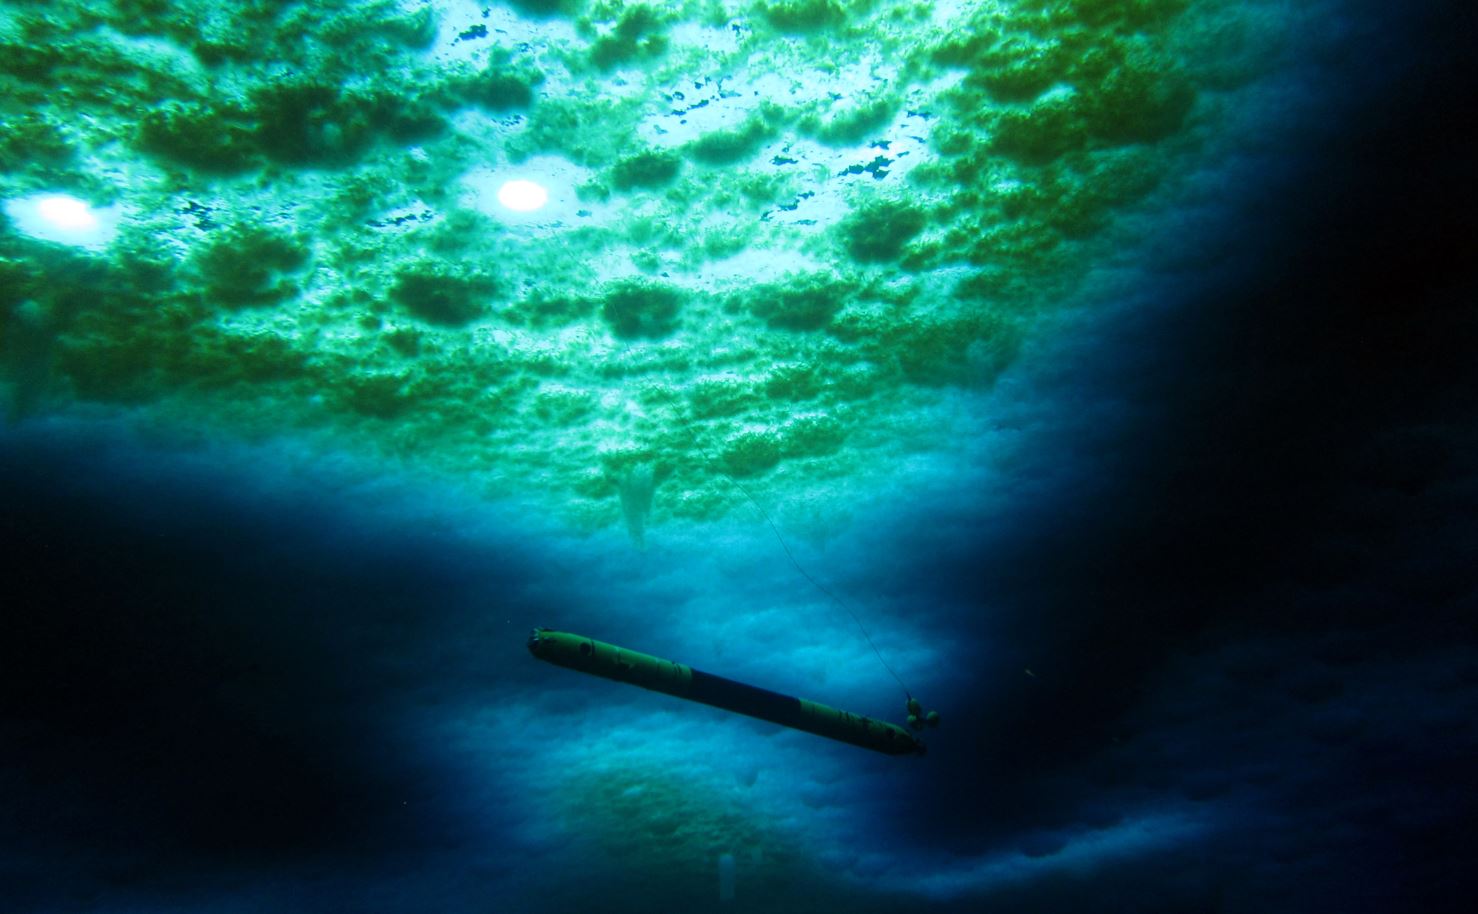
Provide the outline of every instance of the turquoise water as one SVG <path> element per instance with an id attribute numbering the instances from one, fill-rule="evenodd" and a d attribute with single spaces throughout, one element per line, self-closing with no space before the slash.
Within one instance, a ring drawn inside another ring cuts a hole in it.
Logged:
<path id="1" fill-rule="evenodd" d="M 854 2 L 165 4 L 0 3 L 0 398 L 0 499 L 10 572 L 0 662 L 0 907 L 24 911 L 979 911 L 1462 911 L 1478 670 L 1472 639 L 1474 189 L 1465 13 L 1347 2 Z M 533 626 L 566 630 L 901 725 L 908 693 L 942 714 L 924 757 L 896 758 L 536 662 L 524 647 Z"/>

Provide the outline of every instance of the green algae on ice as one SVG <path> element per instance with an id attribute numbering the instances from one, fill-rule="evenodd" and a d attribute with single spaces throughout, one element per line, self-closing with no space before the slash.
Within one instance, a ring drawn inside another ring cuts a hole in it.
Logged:
<path id="1" fill-rule="evenodd" d="M 543 493 L 551 512 L 579 525 L 646 528 L 669 517 L 718 518 L 739 503 L 722 476 L 770 477 L 794 492 L 867 472 L 891 451 L 949 447 L 948 433 L 916 419 L 944 397 L 988 389 L 1099 259 L 1121 216 L 1199 165 L 1228 97 L 1269 59 L 1227 36 L 1267 34 L 1278 5 L 1182 0 L 679 2 L 529 2 L 493 8 L 485 25 L 427 6 L 411 13 L 388 1 L 237 5 L 122 1 L 4 4 L 0 25 L 0 108 L 14 129 L 0 143 L 0 197 L 61 193 L 128 212 L 107 246 L 84 250 L 0 224 L 0 337 L 30 340 L 27 313 L 48 314 L 45 384 L 24 356 L 0 356 L 5 389 L 32 413 L 86 402 L 124 404 L 165 420 L 306 435 L 477 482 L 491 495 Z M 668 475 L 650 504 L 605 479 L 604 454 L 635 452 Z M 506 212 L 476 184 L 529 179 L 548 189 L 549 205 L 526 213 Z"/>

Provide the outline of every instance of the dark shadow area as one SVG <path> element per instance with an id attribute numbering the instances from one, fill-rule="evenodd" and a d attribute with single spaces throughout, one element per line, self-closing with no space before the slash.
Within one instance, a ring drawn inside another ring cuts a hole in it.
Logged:
<path id="1" fill-rule="evenodd" d="M 1261 187 L 1227 189 L 1242 198 L 1213 241 L 1199 234 L 1195 259 L 1178 264 L 1170 251 L 1159 289 L 1087 328 L 1093 343 L 1045 393 L 1069 418 L 1034 448 L 1083 463 L 1078 486 L 1021 505 L 1010 535 L 944 545 L 917 560 L 922 602 L 980 609 L 964 626 L 1017 662 L 983 668 L 968 705 L 950 717 L 958 750 L 929 758 L 935 775 L 955 788 L 905 820 L 917 839 L 968 849 L 1013 847 L 1023 829 L 1083 822 L 1106 794 L 1153 796 L 1224 767 L 1231 782 L 1244 783 L 1242 767 L 1312 764 L 1301 747 L 1277 747 L 1343 704 L 1388 714 L 1317 762 L 1322 785 L 1273 784 L 1282 801 L 1311 807 L 1301 840 L 1314 844 L 1354 793 L 1372 800 L 1359 813 L 1384 820 L 1379 830 L 1334 842 L 1326 889 L 1374 859 L 1402 869 L 1382 880 L 1435 909 L 1451 910 L 1459 886 L 1473 887 L 1453 856 L 1473 812 L 1476 780 L 1458 760 L 1474 743 L 1473 729 L 1408 725 L 1395 700 L 1378 705 L 1345 693 L 1382 681 L 1419 708 L 1443 701 L 1408 671 L 1425 660 L 1471 695 L 1473 669 L 1449 655 L 1476 642 L 1478 611 L 1472 569 L 1478 512 L 1478 191 L 1474 121 L 1462 113 L 1478 109 L 1478 69 L 1471 56 L 1472 11 L 1434 4 L 1371 14 L 1351 51 L 1362 59 L 1329 62 L 1348 80 L 1326 117 L 1303 126 L 1303 148 Z M 1204 681 L 1165 680 L 1170 661 L 1205 655 L 1221 663 L 1250 644 L 1264 653 L 1245 688 L 1222 693 Z M 1229 758 L 1213 754 L 1238 701 L 1256 707 L 1266 698 L 1299 710 L 1251 728 Z M 1167 689 L 1198 689 L 1184 717 L 1168 719 L 1145 707 Z M 1352 910 L 1383 910 L 1393 894 L 1346 898 Z M 1420 824 L 1396 820 L 1401 803 L 1416 802 L 1429 814 Z M 1414 797 L 1393 789 L 1392 782 L 1423 784 Z M 1165 744 L 1183 744 L 1172 766 Z"/>
<path id="2" fill-rule="evenodd" d="M 385 866 L 385 859 L 449 845 L 486 826 L 457 806 L 458 773 L 434 747 L 416 744 L 401 725 L 440 701 L 488 694 L 496 673 L 477 661 L 477 638 L 489 643 L 488 618 L 514 611 L 501 586 L 516 588 L 528 559 L 512 548 L 475 550 L 411 529 L 361 528 L 354 513 L 307 486 L 275 496 L 232 494 L 229 474 L 169 467 L 169 457 L 140 451 L 122 459 L 106 456 L 109 441 L 67 440 L 0 443 L 0 544 L 7 566 L 4 637 L 0 639 L 0 774 L 7 798 L 0 810 L 0 857 L 43 862 L 4 875 L 6 904 L 54 906 L 69 887 L 79 904 L 97 887 L 158 886 L 273 866 Z"/>

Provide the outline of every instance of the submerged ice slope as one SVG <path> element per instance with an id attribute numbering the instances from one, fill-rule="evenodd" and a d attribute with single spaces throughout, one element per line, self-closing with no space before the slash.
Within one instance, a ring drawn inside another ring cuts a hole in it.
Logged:
<path id="1" fill-rule="evenodd" d="M 51 779 L 6 808 L 17 829 L 0 860 L 28 874 L 11 881 L 20 910 L 68 909 L 64 882 L 93 910 L 308 910 L 329 902 L 473 910 L 490 894 L 530 911 L 580 911 L 600 885 L 609 911 L 647 910 L 652 902 L 703 907 L 718 897 L 720 859 L 731 857 L 732 911 L 883 910 L 902 903 L 946 902 L 1059 871 L 1154 852 L 1154 840 L 1117 841 L 1114 829 L 1095 828 L 1056 859 L 963 862 L 910 846 L 907 814 L 938 806 L 913 764 L 534 663 L 522 646 L 529 625 L 550 623 L 599 632 L 770 687 L 795 691 L 879 716 L 896 716 L 901 699 L 850 626 L 788 569 L 765 530 L 750 522 L 710 525 L 701 536 L 669 538 L 637 556 L 619 530 L 580 538 L 528 527 L 524 515 L 456 511 L 457 494 L 397 483 L 354 466 L 263 473 L 299 455 L 275 447 L 168 456 L 119 434 L 46 420 L 7 434 L 1 449 L 7 505 L 28 536 L 6 540 L 54 602 L 3 648 L 7 675 L 75 683 L 10 709 L 6 720 L 36 727 L 0 776 L 44 765 Z M 867 588 L 859 599 L 890 659 L 918 692 L 958 707 L 974 665 L 939 667 L 962 652 L 993 668 L 1001 660 L 959 631 L 946 648 L 918 631 L 946 626 L 963 607 L 889 592 L 888 580 L 917 557 L 864 534 L 806 556 L 832 579 Z M 879 513 L 884 498 L 861 518 L 878 529 L 901 519 Z M 936 732 L 945 757 L 964 734 Z M 189 890 L 170 886 L 188 870 Z"/>

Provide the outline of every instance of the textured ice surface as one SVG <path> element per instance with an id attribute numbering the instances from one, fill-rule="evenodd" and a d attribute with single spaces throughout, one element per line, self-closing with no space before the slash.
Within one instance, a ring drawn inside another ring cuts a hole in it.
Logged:
<path id="1" fill-rule="evenodd" d="M 1470 650 L 1472 473 L 1471 349 L 1452 287 L 1476 211 L 1436 149 L 1465 124 L 1424 81 L 1410 104 L 1400 76 L 1436 51 L 1397 61 L 1394 5 L 1193 0 L 783 0 L 235 3 L 0 3 L 0 393 L 10 400 L 0 448 L 6 587 L 0 669 L 0 896 L 32 911 L 732 911 L 1439 910 L 1471 810 L 1476 682 Z M 900 719 L 903 696 L 847 613 L 795 572 L 786 552 L 852 607 L 906 685 L 946 717 L 926 759 L 893 759 L 533 662 L 522 644 L 534 624 L 568 629 L 865 714 Z M 506 181 L 538 181 L 549 201 L 523 214 L 497 202 Z M 1440 285 L 1450 323 L 1430 323 L 1421 296 Z M 1469 218 L 1423 221 L 1440 202 Z"/>

